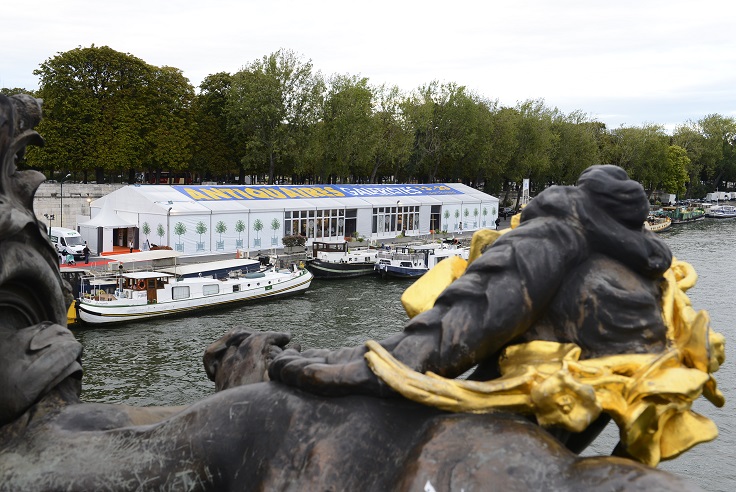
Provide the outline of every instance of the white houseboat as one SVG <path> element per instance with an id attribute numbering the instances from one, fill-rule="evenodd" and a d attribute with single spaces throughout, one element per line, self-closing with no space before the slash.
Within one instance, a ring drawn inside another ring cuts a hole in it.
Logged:
<path id="1" fill-rule="evenodd" d="M 168 268 L 164 271 L 151 269 L 119 271 L 106 277 L 104 283 L 93 277 L 82 281 L 81 293 L 77 303 L 78 317 L 86 324 L 103 324 L 130 321 L 195 312 L 210 308 L 226 307 L 237 303 L 269 298 L 302 292 L 310 286 L 313 276 L 310 271 L 294 266 L 289 269 L 278 269 L 272 266 L 260 271 L 243 273 L 239 270 L 232 270 L 225 277 L 205 276 L 178 276 Z M 199 263 L 198 267 L 204 271 L 213 271 L 213 265 Z M 101 285 L 115 286 L 104 290 Z M 132 255 L 119 255 L 127 260 Z"/>

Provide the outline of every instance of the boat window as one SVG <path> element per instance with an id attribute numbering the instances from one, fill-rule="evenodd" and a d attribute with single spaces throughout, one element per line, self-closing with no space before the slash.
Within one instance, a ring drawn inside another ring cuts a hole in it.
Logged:
<path id="1" fill-rule="evenodd" d="M 219 293 L 219 285 L 217 284 L 207 284 L 203 286 L 203 295 L 207 296 L 208 295 L 214 295 Z"/>
<path id="2" fill-rule="evenodd" d="M 408 262 L 401 262 L 400 265 L 402 267 L 412 267 L 412 263 Z"/>
<path id="3" fill-rule="evenodd" d="M 240 285 L 233 285 L 233 292 L 239 292 L 240 288 Z"/>
<path id="4" fill-rule="evenodd" d="M 176 286 L 172 288 L 172 299 L 176 300 L 190 298 L 190 290 L 189 286 Z"/>

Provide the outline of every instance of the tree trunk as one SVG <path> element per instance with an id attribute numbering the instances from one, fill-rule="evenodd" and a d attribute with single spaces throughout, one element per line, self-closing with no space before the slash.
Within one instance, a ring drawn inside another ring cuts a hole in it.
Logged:
<path id="1" fill-rule="evenodd" d="M 269 155 L 269 165 L 268 180 L 268 184 L 271 185 L 273 184 L 275 171 L 275 161 L 274 156 L 272 151 Z"/>

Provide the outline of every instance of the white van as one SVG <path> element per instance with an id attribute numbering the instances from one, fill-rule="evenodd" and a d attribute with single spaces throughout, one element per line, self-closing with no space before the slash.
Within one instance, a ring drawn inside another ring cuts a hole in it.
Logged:
<path id="1" fill-rule="evenodd" d="M 56 227 L 51 227 L 49 237 L 53 246 L 54 244 L 63 255 L 72 254 L 77 259 L 83 259 L 84 255 L 83 251 L 85 246 L 81 235 L 76 231 L 71 229 Z"/>

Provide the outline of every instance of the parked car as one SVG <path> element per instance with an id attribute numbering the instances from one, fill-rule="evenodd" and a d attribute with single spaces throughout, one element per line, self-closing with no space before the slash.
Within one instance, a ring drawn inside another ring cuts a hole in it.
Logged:
<path id="1" fill-rule="evenodd" d="M 499 212 L 499 216 L 506 218 L 507 218 L 514 215 L 515 213 L 512 207 L 502 207 Z"/>

